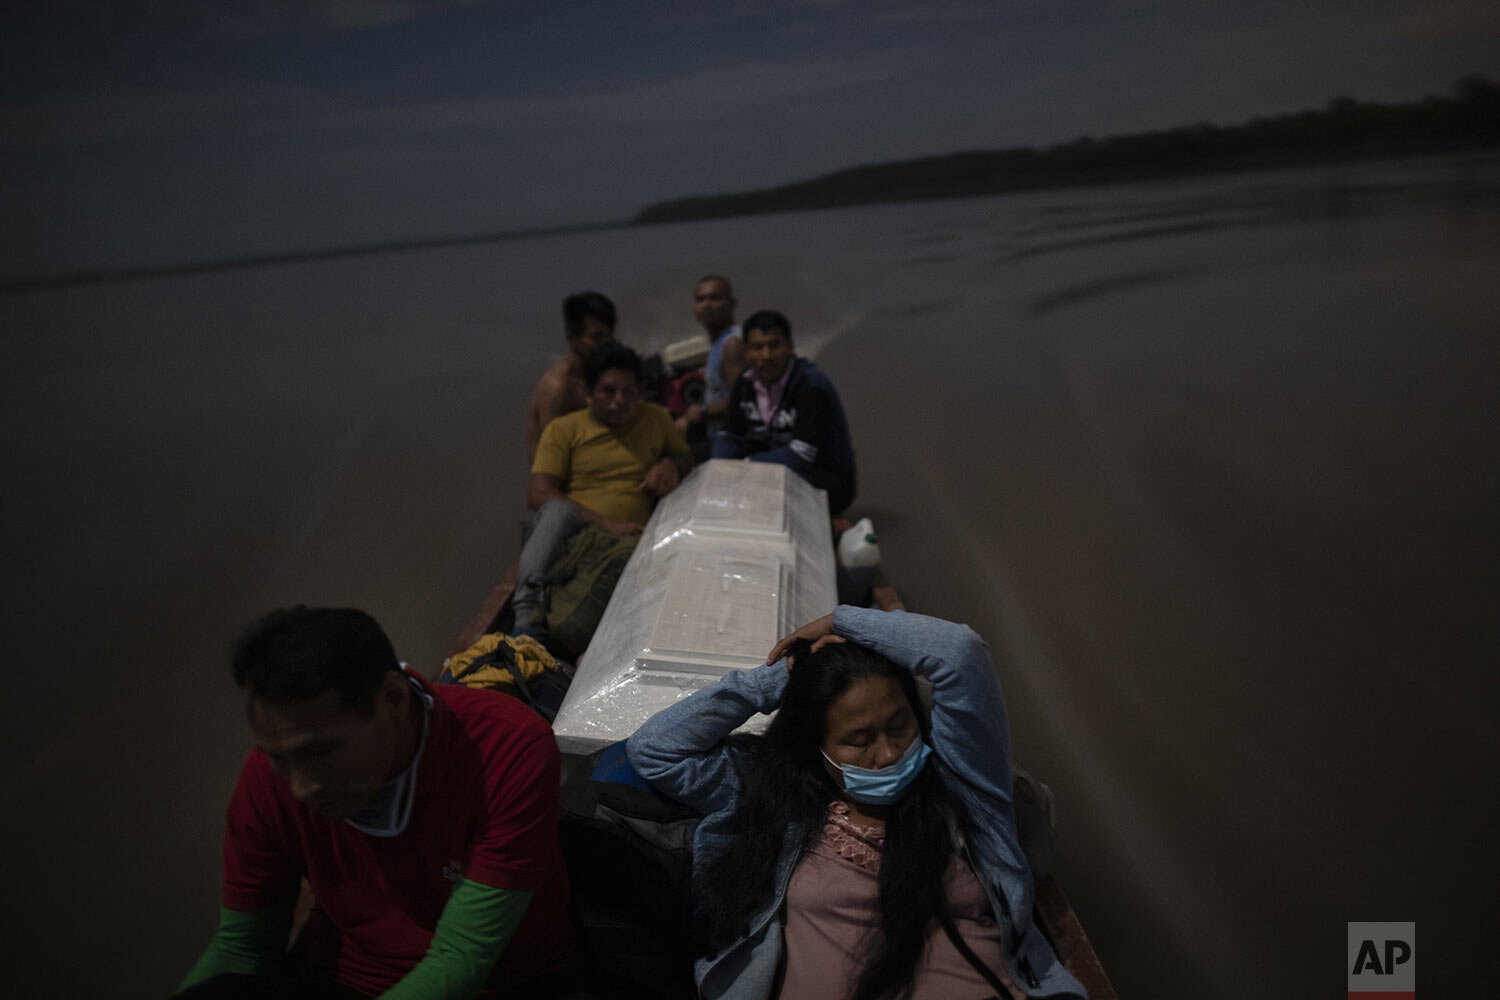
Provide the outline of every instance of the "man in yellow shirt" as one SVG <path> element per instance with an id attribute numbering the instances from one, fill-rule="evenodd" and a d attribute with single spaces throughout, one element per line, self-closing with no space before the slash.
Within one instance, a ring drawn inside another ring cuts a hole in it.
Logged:
<path id="1" fill-rule="evenodd" d="M 611 341 L 595 349 L 582 364 L 588 407 L 552 420 L 542 431 L 528 484 L 527 503 L 534 512 L 519 561 L 517 585 L 513 600 L 516 633 L 532 628 L 546 572 L 570 536 L 585 523 L 594 523 L 615 535 L 639 534 L 659 498 L 672 490 L 692 466 L 689 449 L 665 408 L 642 400 L 639 387 L 641 360 L 632 349 Z"/>

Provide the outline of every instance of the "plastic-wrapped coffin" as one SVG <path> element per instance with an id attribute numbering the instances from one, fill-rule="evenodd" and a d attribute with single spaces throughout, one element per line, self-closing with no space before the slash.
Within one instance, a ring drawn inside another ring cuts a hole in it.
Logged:
<path id="1" fill-rule="evenodd" d="M 716 459 L 695 470 L 677 489 L 660 501 L 626 567 L 553 726 L 563 753 L 583 754 L 629 736 L 648 717 L 729 671 L 759 665 L 779 636 L 832 610 L 836 602 L 834 556 L 825 494 L 780 465 Z M 762 727 L 766 718 L 757 716 L 747 726 Z"/>

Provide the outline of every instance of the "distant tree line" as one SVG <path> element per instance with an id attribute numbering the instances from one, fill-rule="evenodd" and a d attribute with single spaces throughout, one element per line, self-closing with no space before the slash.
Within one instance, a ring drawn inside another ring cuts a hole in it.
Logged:
<path id="1" fill-rule="evenodd" d="M 1222 127 L 1203 123 L 1160 131 L 1096 138 L 1086 137 L 1050 147 L 967 152 L 851 168 L 793 184 L 745 192 L 684 198 L 652 204 L 637 214 L 635 223 L 644 224 L 935 198 L 965 197 L 1043 188 L 1075 186 L 1197 174 L 1312 165 L 1353 160 L 1441 153 L 1500 146 L 1500 85 L 1479 74 L 1459 79 L 1448 96 L 1430 96 L 1413 103 L 1385 104 L 1338 97 L 1321 109 L 1253 119 L 1240 125 Z"/>

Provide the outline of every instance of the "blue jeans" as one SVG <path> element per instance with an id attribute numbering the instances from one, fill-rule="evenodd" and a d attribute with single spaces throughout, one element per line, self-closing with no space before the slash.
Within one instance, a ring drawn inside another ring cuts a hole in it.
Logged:
<path id="1" fill-rule="evenodd" d="M 513 595 L 514 633 L 538 623 L 533 620 L 541 604 L 546 574 L 571 536 L 586 523 L 578 504 L 568 499 L 553 499 L 546 502 L 533 513 L 523 532 L 525 537 L 518 562 L 517 582 Z"/>

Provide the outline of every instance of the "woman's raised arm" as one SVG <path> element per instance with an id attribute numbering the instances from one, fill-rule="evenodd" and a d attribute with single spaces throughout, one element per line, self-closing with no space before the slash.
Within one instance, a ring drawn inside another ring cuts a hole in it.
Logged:
<path id="1" fill-rule="evenodd" d="M 664 793 L 706 814 L 728 805 L 739 792 L 739 778 L 724 742 L 726 737 L 753 715 L 772 711 L 780 704 L 788 676 L 785 666 L 778 664 L 728 672 L 717 684 L 693 694 L 651 717 L 627 741 L 627 755 L 635 770 Z"/>
<path id="2" fill-rule="evenodd" d="M 1014 824 L 1006 706 L 988 649 L 981 637 L 967 626 L 923 615 L 841 606 L 832 615 L 833 632 L 877 652 L 932 683 L 934 702 L 930 719 L 933 748 L 955 774 L 983 797 L 991 799 L 1010 825 Z"/>

